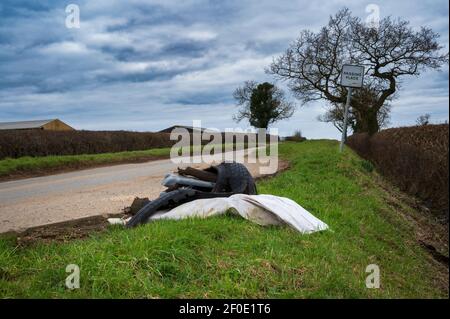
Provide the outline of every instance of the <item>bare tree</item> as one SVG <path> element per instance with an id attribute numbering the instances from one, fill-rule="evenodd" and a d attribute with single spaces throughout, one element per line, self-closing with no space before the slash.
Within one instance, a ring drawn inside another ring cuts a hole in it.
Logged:
<path id="1" fill-rule="evenodd" d="M 293 103 L 286 100 L 284 92 L 273 84 L 266 82 L 259 84 L 252 81 L 246 81 L 243 86 L 236 89 L 233 95 L 241 109 L 237 112 L 239 113 L 232 118 L 238 122 L 244 119 L 248 119 L 251 125 L 257 128 L 263 128 L 267 129 L 269 125 L 277 121 L 291 117 L 293 115 L 295 107 Z"/>
<path id="2" fill-rule="evenodd" d="M 398 89 L 402 77 L 409 75 L 419 75 L 424 69 L 439 69 L 443 64 L 448 63 L 448 53 L 441 53 L 443 48 L 438 42 L 439 35 L 428 28 L 423 27 L 418 31 L 414 31 L 407 21 L 387 17 L 381 20 L 378 28 L 368 26 L 358 18 L 352 16 L 348 9 L 343 9 L 335 15 L 330 17 L 329 23 L 317 33 L 307 30 L 303 31 L 295 42 L 287 49 L 285 53 L 273 61 L 268 72 L 283 80 L 287 80 L 291 90 L 304 104 L 312 101 L 324 99 L 334 106 L 345 103 L 347 89 L 339 85 L 342 65 L 348 63 L 357 64 L 365 66 L 365 87 L 370 92 L 375 92 L 369 101 L 363 98 L 364 93 L 356 91 L 351 101 L 351 105 L 358 115 L 355 128 L 360 132 L 368 132 L 372 134 L 378 131 L 380 127 L 378 114 L 384 105 L 391 100 Z"/>
<path id="3" fill-rule="evenodd" d="M 427 113 L 425 114 L 420 116 L 416 119 L 416 123 L 419 127 L 420 126 L 428 125 L 430 120 L 431 115 Z"/>

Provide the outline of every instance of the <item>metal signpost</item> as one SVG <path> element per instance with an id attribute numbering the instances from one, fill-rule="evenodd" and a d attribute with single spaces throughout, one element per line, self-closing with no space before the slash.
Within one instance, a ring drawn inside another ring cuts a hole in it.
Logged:
<path id="1" fill-rule="evenodd" d="M 340 146 L 340 150 L 342 153 L 344 146 L 345 141 L 347 134 L 347 125 L 349 108 L 351 100 L 352 88 L 361 88 L 363 84 L 364 70 L 364 66 L 352 65 L 343 65 L 341 75 L 341 85 L 348 88 L 348 92 L 345 106 L 344 117 L 344 121 L 341 140 Z"/>

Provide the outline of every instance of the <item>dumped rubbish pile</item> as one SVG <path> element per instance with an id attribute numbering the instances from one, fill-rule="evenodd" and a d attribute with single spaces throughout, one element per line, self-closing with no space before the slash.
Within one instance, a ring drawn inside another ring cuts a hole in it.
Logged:
<path id="1" fill-rule="evenodd" d="M 244 165 L 236 162 L 224 162 L 218 165 L 201 170 L 190 167 L 183 169 L 178 168 L 177 174 L 170 173 L 166 175 L 162 182 L 166 189 L 159 197 L 153 200 L 136 198 L 128 212 L 133 216 L 125 220 L 114 218 L 108 220 L 112 224 L 123 224 L 128 228 L 130 228 L 159 219 L 180 219 L 192 217 L 199 217 L 203 218 L 228 212 L 234 213 L 260 225 L 281 225 L 286 224 L 302 233 L 310 233 L 327 229 L 328 226 L 290 199 L 271 195 L 258 195 L 254 179 Z"/>

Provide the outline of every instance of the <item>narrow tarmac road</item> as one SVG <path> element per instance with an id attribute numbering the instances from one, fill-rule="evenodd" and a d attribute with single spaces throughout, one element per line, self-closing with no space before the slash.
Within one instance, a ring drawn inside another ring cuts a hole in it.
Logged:
<path id="1" fill-rule="evenodd" d="M 118 213 L 125 207 L 130 205 L 135 196 L 153 198 L 158 197 L 160 192 L 164 190 L 161 181 L 166 173 L 176 171 L 177 167 L 191 166 L 201 168 L 209 166 L 208 164 L 176 164 L 167 159 L 142 163 L 117 165 L 48 176 L 4 182 L 0 183 L 0 233 L 23 230 L 27 228 L 85 217 Z M 245 164 L 255 178 L 259 175 L 259 164 Z M 214 159 L 218 163 L 222 161 L 222 155 L 218 154 Z M 252 148 L 251 153 L 257 150 Z"/>

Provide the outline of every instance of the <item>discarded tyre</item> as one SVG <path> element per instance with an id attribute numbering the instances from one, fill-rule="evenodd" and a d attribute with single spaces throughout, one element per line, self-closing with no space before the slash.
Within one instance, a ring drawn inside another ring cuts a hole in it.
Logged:
<path id="1" fill-rule="evenodd" d="M 253 178 L 247 169 L 243 164 L 234 162 L 225 162 L 202 171 L 191 168 L 184 170 L 179 170 L 179 174 L 183 174 L 183 178 L 177 179 L 170 175 L 170 187 L 156 199 L 151 201 L 143 207 L 130 219 L 126 225 L 128 227 L 133 227 L 147 222 L 150 217 L 159 211 L 173 208 L 182 204 L 198 199 L 222 197 L 228 197 L 235 194 L 241 194 L 256 195 L 257 191 L 255 183 Z M 173 184 L 173 181 L 177 181 L 183 184 Z M 199 181 L 207 182 L 209 183 L 199 183 Z M 212 183 L 215 174 L 215 182 Z"/>

